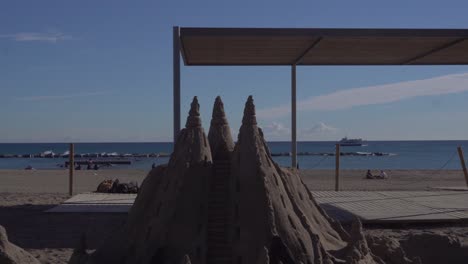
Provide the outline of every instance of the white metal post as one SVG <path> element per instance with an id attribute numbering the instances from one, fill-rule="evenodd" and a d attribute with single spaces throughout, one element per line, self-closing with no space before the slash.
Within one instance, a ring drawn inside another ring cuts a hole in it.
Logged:
<path id="1" fill-rule="evenodd" d="M 297 145 L 296 124 L 296 65 L 294 64 L 291 68 L 291 118 L 291 140 L 292 148 L 291 146 L 292 154 L 292 160 L 291 167 L 293 168 L 297 168 Z"/>
<path id="2" fill-rule="evenodd" d="M 181 119 L 180 114 L 181 110 L 180 109 L 180 32 L 178 26 L 174 26 L 173 29 L 173 135 L 174 145 L 180 130 Z"/>

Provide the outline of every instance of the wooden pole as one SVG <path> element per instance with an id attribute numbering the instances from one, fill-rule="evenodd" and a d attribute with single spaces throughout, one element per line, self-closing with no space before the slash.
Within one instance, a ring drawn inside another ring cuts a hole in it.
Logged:
<path id="1" fill-rule="evenodd" d="M 466 184 L 468 188 L 468 173 L 464 158 L 463 151 L 460 145 L 458 148 L 457 148 L 461 164 L 465 178 Z"/>
<path id="2" fill-rule="evenodd" d="M 73 183 L 74 165 L 74 144 L 72 143 L 70 143 L 69 148 L 69 186 L 69 195 L 72 196 L 73 194 Z"/>
<path id="3" fill-rule="evenodd" d="M 336 151 L 335 155 L 336 159 L 335 164 L 335 191 L 339 191 L 339 176 L 340 158 L 340 144 L 336 144 Z"/>

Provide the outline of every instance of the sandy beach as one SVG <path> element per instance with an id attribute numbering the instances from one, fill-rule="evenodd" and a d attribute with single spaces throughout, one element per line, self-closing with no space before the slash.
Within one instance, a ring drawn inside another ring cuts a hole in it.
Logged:
<path id="1" fill-rule="evenodd" d="M 364 179 L 367 170 L 344 170 L 340 172 L 340 190 L 424 190 L 432 187 L 449 186 L 465 186 L 465 180 L 462 171 L 458 170 L 443 170 L 439 171 L 427 170 L 387 170 L 390 179 L 386 180 L 374 180 Z M 0 170 L 0 193 L 68 193 L 68 170 Z M 78 193 L 94 191 L 100 182 L 106 179 L 118 179 L 123 182 L 132 181 L 137 181 L 140 185 L 148 171 L 133 169 L 135 170 L 89 170 L 75 171 L 74 178 L 74 193 Z M 300 170 L 301 177 L 311 190 L 334 190 L 335 182 L 335 170 Z M 378 171 L 373 171 L 374 174 L 378 174 Z"/>
<path id="2" fill-rule="evenodd" d="M 107 235 L 118 228 L 126 219 L 126 214 L 49 214 L 42 212 L 69 198 L 68 193 L 68 170 L 38 170 L 34 171 L 16 170 L 0 170 L 0 224 L 5 227 L 12 242 L 24 248 L 35 256 L 43 263 L 65 263 L 70 257 L 82 234 L 86 234 L 89 248 L 94 250 Z M 425 190 L 431 187 L 442 186 L 465 186 L 465 181 L 461 171 L 400 170 L 392 170 L 386 171 L 390 178 L 389 180 L 364 180 L 365 170 L 341 170 L 340 185 L 342 190 Z M 146 175 L 147 171 L 137 170 L 101 170 L 97 171 L 75 171 L 74 193 L 78 193 L 94 191 L 100 181 L 106 179 L 117 178 L 122 181 L 136 181 L 140 184 Z M 468 233 L 468 228 L 457 226 L 432 226 L 398 230 L 375 227 L 371 229 L 364 229 L 367 236 L 389 236 L 395 238 L 403 237 L 409 232 L 448 234 L 462 239 L 464 244 Z M 301 176 L 309 188 L 313 190 L 334 190 L 334 170 L 300 170 Z"/>

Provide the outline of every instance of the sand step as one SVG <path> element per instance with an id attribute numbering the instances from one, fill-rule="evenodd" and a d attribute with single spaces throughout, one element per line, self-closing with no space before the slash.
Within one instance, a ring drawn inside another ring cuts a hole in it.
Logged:
<path id="1" fill-rule="evenodd" d="M 226 176 L 222 174 L 229 174 L 230 170 L 230 168 L 218 168 L 220 167 L 216 168 L 215 166 L 214 171 L 220 174 L 215 175 L 219 177 L 224 176 Z"/>
<path id="2" fill-rule="evenodd" d="M 208 219 L 208 225 L 215 224 L 225 223 L 227 221 L 227 217 L 219 217 L 215 219 L 214 218 L 210 219 Z"/>
<path id="3" fill-rule="evenodd" d="M 229 232 L 228 228 L 229 218 L 229 189 L 230 167 L 230 160 L 215 160 L 214 163 L 213 175 L 211 183 L 208 204 L 207 246 L 206 263 L 227 264 L 232 264 L 232 257 L 231 246 L 229 242 Z"/>
<path id="4" fill-rule="evenodd" d="M 212 212 L 208 214 L 208 222 L 226 222 L 228 217 L 226 212 Z"/>
<path id="5" fill-rule="evenodd" d="M 225 222 L 226 222 L 228 218 L 226 216 L 219 214 L 218 215 L 214 215 L 211 217 L 209 217 L 208 222 L 210 224 L 225 224 Z"/>
<path id="6" fill-rule="evenodd" d="M 212 189 L 214 193 L 212 194 L 216 195 L 219 194 L 223 194 L 228 188 L 228 186 L 224 184 L 222 185 L 218 184 L 216 185 L 212 185 L 211 188 Z M 219 193 L 216 193 L 217 192 Z"/>
<path id="7" fill-rule="evenodd" d="M 230 172 L 230 170 L 228 169 L 214 169 L 215 174 L 214 175 L 213 177 L 216 178 L 220 179 L 224 179 L 225 177 L 229 176 Z"/>
<path id="8" fill-rule="evenodd" d="M 226 246 L 219 247 L 213 248 L 212 247 L 212 251 L 207 251 L 207 255 L 209 256 L 216 257 L 226 257 L 230 255 L 230 248 Z"/>
<path id="9" fill-rule="evenodd" d="M 212 247 L 213 249 L 213 245 L 222 244 L 228 243 L 228 237 L 226 236 L 212 236 L 207 238 L 207 243 L 211 249 Z"/>
<path id="10" fill-rule="evenodd" d="M 216 258 L 212 260 L 211 259 L 207 261 L 207 264 L 231 264 L 232 262 L 231 263 L 231 258 L 229 257 L 227 258 Z"/>
<path id="11" fill-rule="evenodd" d="M 209 235 L 208 239 L 213 238 L 219 237 L 220 238 L 227 238 L 227 233 L 225 228 L 221 229 L 215 229 L 211 228 L 207 230 L 210 234 L 210 237 Z"/>
<path id="12" fill-rule="evenodd" d="M 217 260 L 221 260 L 226 259 L 224 260 L 229 261 L 230 259 L 230 249 L 228 248 L 220 248 L 216 249 L 216 252 L 213 252 L 207 251 L 207 257 L 212 260 L 217 259 Z M 212 262 L 215 263 L 221 263 L 219 262 Z"/>
<path id="13" fill-rule="evenodd" d="M 222 174 L 226 174 L 230 172 L 230 168 L 228 167 L 214 167 L 214 171 L 217 172 L 221 173 Z M 219 176 L 223 176 L 221 175 L 216 175 Z"/>
<path id="14" fill-rule="evenodd" d="M 218 235 L 220 234 L 225 235 L 227 232 L 227 228 L 225 227 L 211 227 L 207 229 L 211 235 Z"/>
<path id="15" fill-rule="evenodd" d="M 227 199 L 224 201 L 219 201 L 221 200 L 214 201 L 210 201 L 208 204 L 208 206 L 210 206 L 214 208 L 220 207 L 221 208 L 227 208 L 225 207 L 226 205 Z"/>
<path id="16" fill-rule="evenodd" d="M 231 161 L 229 160 L 224 160 L 218 159 L 220 160 L 214 160 L 216 166 L 217 165 L 227 164 L 230 165 L 231 163 Z"/>
<path id="17" fill-rule="evenodd" d="M 207 226 L 207 230 L 211 231 L 209 232 L 213 231 L 213 235 L 215 233 L 223 232 L 226 232 L 227 231 L 227 227 L 225 225 L 221 225 L 221 223 L 217 223 L 217 226 L 211 226 L 211 224 L 208 228 Z"/>
<path id="18" fill-rule="evenodd" d="M 227 209 L 225 205 L 226 204 L 218 203 L 220 202 L 213 204 L 208 204 L 208 210 L 210 210 L 210 212 L 208 212 L 208 216 L 212 215 L 215 216 L 222 214 L 227 214 Z"/>

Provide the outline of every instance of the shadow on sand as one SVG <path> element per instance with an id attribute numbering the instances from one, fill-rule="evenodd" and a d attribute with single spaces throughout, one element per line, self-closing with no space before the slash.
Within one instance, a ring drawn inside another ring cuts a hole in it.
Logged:
<path id="1" fill-rule="evenodd" d="M 94 249 L 110 234 L 124 223 L 128 214 L 113 213 L 45 213 L 45 211 L 57 205 L 54 204 L 42 205 L 29 205 L 4 206 L 0 206 L 0 224 L 6 228 L 10 241 L 23 248 L 37 249 L 46 248 L 72 248 L 76 247 L 82 234 L 86 233 L 89 249 Z"/>

